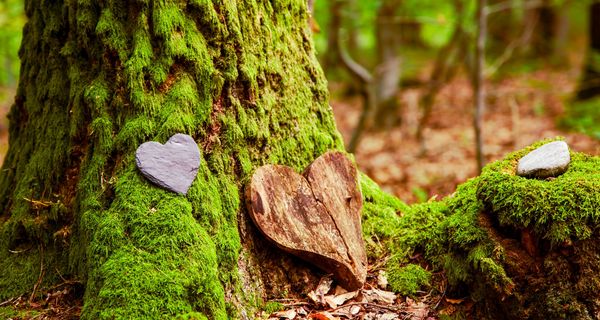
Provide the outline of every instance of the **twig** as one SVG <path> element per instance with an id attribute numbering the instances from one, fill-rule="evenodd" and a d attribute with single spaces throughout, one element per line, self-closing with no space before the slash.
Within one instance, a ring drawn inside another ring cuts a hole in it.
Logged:
<path id="1" fill-rule="evenodd" d="M 442 294 L 439 299 L 435 305 L 433 309 L 436 310 L 439 305 L 444 298 L 447 291 L 448 286 L 446 283 L 444 286 L 444 290 Z"/>
<path id="2" fill-rule="evenodd" d="M 11 304 L 15 301 L 19 299 L 20 298 L 22 297 L 20 296 L 18 297 L 14 297 L 0 303 L 0 307 L 1 307 Z"/>
<path id="3" fill-rule="evenodd" d="M 40 273 L 38 279 L 33 288 L 33 290 L 31 294 L 29 299 L 29 303 L 33 302 L 35 295 L 36 292 L 43 280 L 45 274 L 44 259 L 44 249 L 42 244 L 40 244 Z"/>
<path id="4" fill-rule="evenodd" d="M 491 76 L 495 74 L 501 66 L 505 64 L 512 56 L 515 50 L 516 49 L 521 46 L 531 37 L 537 23 L 539 19 L 537 17 L 531 20 L 525 25 L 525 29 L 521 37 L 512 41 L 506 48 L 503 52 L 501 56 L 494 61 L 491 66 L 485 69 L 485 76 Z"/>
<path id="5" fill-rule="evenodd" d="M 39 208 L 46 208 L 51 206 L 55 204 L 54 202 L 48 201 L 31 199 L 24 197 L 23 198 L 23 199 L 31 203 L 34 207 Z"/>

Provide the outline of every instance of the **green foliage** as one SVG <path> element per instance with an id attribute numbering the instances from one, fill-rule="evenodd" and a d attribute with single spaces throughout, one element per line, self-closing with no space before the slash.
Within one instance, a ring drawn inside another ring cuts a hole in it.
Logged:
<path id="1" fill-rule="evenodd" d="M 401 262 L 393 258 L 387 262 L 387 277 L 389 285 L 392 291 L 397 292 L 405 296 L 410 296 L 415 294 L 421 288 L 430 284 L 431 277 L 431 273 L 418 265 L 412 264 L 401 266 Z"/>
<path id="2" fill-rule="evenodd" d="M 15 309 L 11 306 L 7 306 L 3 307 L 0 307 L 0 318 L 5 319 L 33 319 L 40 316 L 39 312 L 35 310 L 31 310 L 21 311 Z"/>
<path id="3" fill-rule="evenodd" d="M 600 140 L 600 98 L 594 98 L 582 101 L 575 101 L 569 104 L 567 107 L 565 118 L 561 119 L 561 124 L 565 126 L 584 133 L 593 137 L 596 139 Z"/>
<path id="4" fill-rule="evenodd" d="M 284 307 L 282 303 L 274 301 L 269 301 L 261 308 L 265 313 L 270 314 L 282 310 Z"/>
<path id="5" fill-rule="evenodd" d="M 19 63 L 18 50 L 21 40 L 22 29 L 25 22 L 25 17 L 23 11 L 23 1 L 19 0 L 4 0 L 0 2 L 0 43 L 3 43 L 0 47 L 0 69 L 4 71 L 0 73 L 0 85 L 6 85 L 11 86 L 15 85 L 19 70 Z"/>

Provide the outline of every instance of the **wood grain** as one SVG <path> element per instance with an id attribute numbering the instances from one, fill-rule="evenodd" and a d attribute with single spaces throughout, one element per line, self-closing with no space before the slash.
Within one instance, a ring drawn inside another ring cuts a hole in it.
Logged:
<path id="1" fill-rule="evenodd" d="M 277 165 L 269 165 L 261 167 L 255 172 L 246 190 L 247 207 L 251 218 L 265 236 L 282 249 L 303 259 L 332 274 L 339 284 L 349 290 L 355 290 L 363 286 L 366 278 L 367 261 L 361 228 L 360 215 L 362 204 L 362 197 L 358 185 L 356 168 L 346 156 L 339 152 L 329 152 L 316 159 L 306 170 L 302 176 L 289 167 Z"/>

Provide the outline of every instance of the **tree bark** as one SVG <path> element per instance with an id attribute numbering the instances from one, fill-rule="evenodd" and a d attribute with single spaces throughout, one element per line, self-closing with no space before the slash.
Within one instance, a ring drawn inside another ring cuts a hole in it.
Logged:
<path id="1" fill-rule="evenodd" d="M 600 95 L 600 15 L 600 3 L 594 1 L 589 8 L 589 45 L 586 62 L 584 68 L 583 74 L 578 87 L 576 95 L 576 100 L 586 100 Z"/>
<path id="2" fill-rule="evenodd" d="M 20 53 L 22 61 L 18 92 L 10 112 L 10 146 L 0 176 L 0 271 L 0 300 L 57 284 L 62 278 L 80 280 L 85 288 L 83 319 L 192 317 L 213 319 L 244 318 L 252 301 L 306 290 L 306 280 L 316 276 L 312 268 L 274 248 L 259 236 L 240 202 L 244 185 L 255 168 L 265 163 L 284 164 L 300 170 L 328 149 L 344 149 L 328 103 L 327 84 L 315 57 L 307 21 L 307 1 L 135 1 L 88 2 L 28 0 L 25 5 L 27 19 Z M 133 157 L 139 144 L 152 140 L 163 143 L 176 132 L 190 134 L 201 148 L 200 170 L 186 197 L 155 187 L 139 174 Z"/>

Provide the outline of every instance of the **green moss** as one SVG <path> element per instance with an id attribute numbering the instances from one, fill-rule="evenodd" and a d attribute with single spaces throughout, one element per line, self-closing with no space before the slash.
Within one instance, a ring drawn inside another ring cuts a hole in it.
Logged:
<path id="1" fill-rule="evenodd" d="M 534 236 L 550 244 L 550 250 L 564 243 L 580 243 L 597 235 L 600 200 L 600 158 L 571 152 L 571 163 L 567 172 L 555 179 L 546 180 L 526 179 L 515 175 L 517 161 L 528 152 L 552 140 L 547 140 L 510 154 L 504 159 L 490 164 L 484 168 L 482 175 L 470 180 L 459 186 L 454 194 L 440 201 L 417 204 L 410 206 L 394 205 L 395 201 L 382 194 L 370 180 L 362 181 L 365 200 L 363 230 L 371 258 L 393 256 L 387 265 L 388 272 L 397 284 L 395 290 L 415 284 L 403 271 L 411 255 L 420 251 L 436 270 L 444 270 L 452 288 L 466 283 L 473 299 L 479 301 L 493 297 L 513 296 L 516 287 L 524 284 L 517 278 L 523 276 L 528 264 L 514 253 L 527 255 L 520 247 L 519 239 L 505 238 L 526 228 L 533 230 Z M 579 289 L 573 291 L 574 283 L 546 280 L 550 283 L 564 283 L 557 287 L 549 287 L 550 292 L 579 292 L 576 299 L 566 298 L 575 301 L 586 295 Z M 554 266 L 558 259 L 547 259 L 546 273 L 552 280 L 551 270 L 563 270 L 569 266 Z M 578 266 L 579 276 L 587 278 L 586 283 L 594 284 L 594 271 L 584 272 Z M 598 254 L 592 249 L 582 249 L 578 255 L 582 259 L 590 259 Z M 576 311 L 566 313 L 580 315 L 588 312 L 580 308 Z M 595 265 L 591 261 L 577 265 Z"/>
<path id="2" fill-rule="evenodd" d="M 269 301 L 265 303 L 265 304 L 261 309 L 266 313 L 270 315 L 271 314 L 278 311 L 282 310 L 284 307 L 284 305 L 282 303 L 274 301 Z"/>
<path id="3" fill-rule="evenodd" d="M 591 237 L 594 233 L 600 220 L 600 213 L 598 206 L 600 199 L 600 158 L 573 152 L 571 154 L 571 163 L 567 172 L 555 179 L 547 180 L 528 179 L 515 175 L 516 165 L 519 159 L 530 151 L 546 142 L 545 141 L 533 145 L 520 151 L 509 154 L 505 159 L 486 166 L 478 180 L 478 189 L 477 196 L 483 203 L 488 211 L 493 212 L 502 226 L 511 227 L 518 230 L 529 227 L 541 238 L 549 240 L 554 245 L 567 241 L 582 240 Z"/>
<path id="4" fill-rule="evenodd" d="M 0 219 L 2 223 L 0 265 L 3 270 L 22 270 L 23 277 L 0 276 L 0 299 L 29 291 L 37 280 L 41 254 L 34 249 L 16 256 L 3 249 L 19 239 L 25 246 L 44 238 L 46 269 L 45 285 L 56 282 L 56 267 L 65 276 L 80 278 L 86 285 L 82 318 L 206 318 L 215 319 L 236 318 L 238 309 L 260 292 L 243 292 L 237 263 L 243 250 L 238 225 L 238 216 L 243 213 L 241 198 L 243 186 L 256 167 L 266 163 L 281 163 L 301 169 L 327 150 L 344 148 L 328 104 L 326 83 L 315 57 L 306 23 L 305 1 L 280 1 L 281 11 L 268 2 L 191 1 L 184 5 L 177 1 L 137 2 L 115 1 L 99 4 L 83 1 L 65 4 L 69 10 L 51 2 L 27 5 L 28 24 L 23 42 L 23 70 L 16 104 L 11 111 L 11 146 L 2 169 L 8 173 L 0 176 Z M 202 157 L 198 176 L 185 198 L 160 189 L 142 178 L 135 167 L 134 153 L 138 145 L 148 140 L 163 142 L 179 131 L 193 136 L 201 147 Z M 35 210 L 24 198 L 47 201 L 61 200 L 66 209 Z M 68 248 L 55 247 L 54 232 L 67 225 L 73 229 Z M 67 168 L 78 178 L 67 181 L 64 173 Z M 39 215 L 50 223 L 35 223 Z"/>
<path id="5" fill-rule="evenodd" d="M 0 318 L 5 319 L 30 319 L 35 318 L 40 316 L 40 312 L 35 310 L 17 310 L 12 307 L 8 306 L 10 307 L 0 307 Z"/>
<path id="6" fill-rule="evenodd" d="M 431 273 L 418 265 L 410 264 L 404 266 L 400 266 L 401 262 L 396 259 L 391 259 L 387 264 L 387 277 L 390 288 L 394 291 L 406 296 L 411 296 L 417 293 L 422 287 L 430 285 Z"/>

